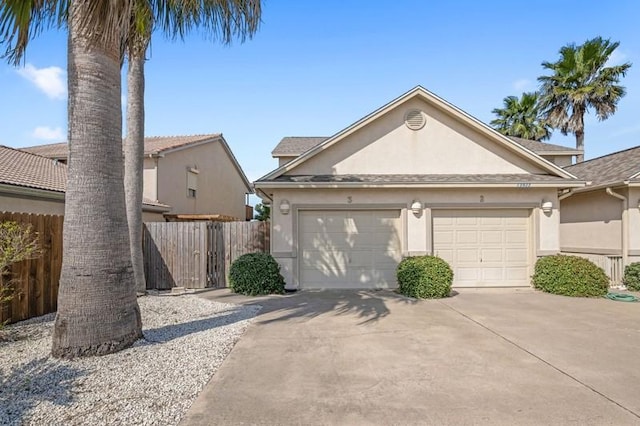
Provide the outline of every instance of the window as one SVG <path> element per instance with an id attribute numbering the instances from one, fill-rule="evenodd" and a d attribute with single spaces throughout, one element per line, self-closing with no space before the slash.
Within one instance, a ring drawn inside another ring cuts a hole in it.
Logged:
<path id="1" fill-rule="evenodd" d="M 192 198 L 196 198 L 197 188 L 197 179 L 199 171 L 194 168 L 189 168 L 187 172 L 187 197 Z"/>

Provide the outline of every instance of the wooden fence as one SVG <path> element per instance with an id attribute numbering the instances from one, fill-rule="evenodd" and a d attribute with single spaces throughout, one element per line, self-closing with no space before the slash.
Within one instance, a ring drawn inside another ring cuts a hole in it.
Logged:
<path id="1" fill-rule="evenodd" d="M 0 222 L 9 221 L 32 225 L 33 229 L 38 235 L 39 245 L 43 251 L 42 256 L 36 259 L 26 260 L 12 265 L 8 276 L 0 277 L 0 283 L 12 286 L 14 290 L 14 296 L 11 301 L 0 307 L 0 322 L 14 322 L 42 315 L 56 311 L 59 280 L 62 262 L 62 240 L 63 216 L 43 215 L 15 213 L 0 212 Z"/>
<path id="2" fill-rule="evenodd" d="M 163 222 L 161 223 L 145 223 L 143 243 L 145 271 L 148 289 L 167 290 L 174 287 L 195 288 L 221 288 L 227 286 L 227 273 L 232 262 L 241 255 L 247 253 L 269 251 L 269 222 Z"/>

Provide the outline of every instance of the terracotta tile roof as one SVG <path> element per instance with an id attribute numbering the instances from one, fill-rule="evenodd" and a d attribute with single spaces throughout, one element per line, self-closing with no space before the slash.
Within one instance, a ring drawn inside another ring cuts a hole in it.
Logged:
<path id="1" fill-rule="evenodd" d="M 39 189 L 64 193 L 66 189 L 67 165 L 55 160 L 20 150 L 0 145 L 0 184 L 4 184 Z M 142 203 L 146 205 L 165 208 L 171 208 L 168 205 L 145 198 Z"/>
<path id="2" fill-rule="evenodd" d="M 0 145 L 0 183 L 5 184 L 34 188 L 60 192 L 64 192 L 66 187 L 66 181 L 67 169 L 66 165 L 48 158 L 8 147 Z"/>
<path id="3" fill-rule="evenodd" d="M 551 182 L 572 182 L 572 179 L 566 179 L 550 175 L 520 174 L 426 174 L 422 175 L 386 174 L 381 175 L 368 174 L 364 175 L 282 175 L 272 180 L 272 182 L 315 183 L 338 183 L 342 182 L 347 183 L 413 183 L 506 183 Z"/>
<path id="4" fill-rule="evenodd" d="M 292 156 L 298 156 L 328 139 L 328 137 L 284 137 L 278 144 L 271 153 L 273 157 Z M 571 152 L 578 155 L 579 151 L 574 148 L 514 137 L 509 138 L 535 153 L 562 152 Z"/>
<path id="5" fill-rule="evenodd" d="M 167 150 L 184 146 L 217 138 L 222 134 L 216 134 L 179 136 L 145 137 L 145 155 L 157 154 Z M 66 159 L 68 155 L 68 148 L 66 142 L 20 148 L 24 151 L 50 158 L 61 159 Z"/>
<path id="6" fill-rule="evenodd" d="M 35 146 L 23 148 L 19 148 L 23 151 L 49 158 L 60 159 L 66 159 L 68 155 L 68 150 L 66 141 L 65 142 L 57 143 Z"/>
<path id="7" fill-rule="evenodd" d="M 590 181 L 595 185 L 611 182 L 617 182 L 627 180 L 640 181 L 640 176 L 633 177 L 640 172 L 640 146 L 631 148 L 589 160 L 570 166 L 565 167 L 565 170 L 581 179 Z"/>

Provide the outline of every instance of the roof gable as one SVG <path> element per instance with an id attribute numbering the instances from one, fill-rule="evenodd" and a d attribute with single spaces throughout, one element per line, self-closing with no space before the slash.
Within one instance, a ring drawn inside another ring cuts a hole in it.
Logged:
<path id="1" fill-rule="evenodd" d="M 259 180 L 272 180 L 282 175 L 315 174 L 394 174 L 457 173 L 482 174 L 493 173 L 516 174 L 527 173 L 548 174 L 565 178 L 574 178 L 571 174 L 540 157 L 528 149 L 499 133 L 419 86 L 410 91 L 333 136 L 317 144 L 297 158 L 277 169 Z M 415 132 L 404 126 L 404 113 L 414 107 L 426 112 L 428 126 Z M 413 143 L 413 149 L 394 144 L 398 141 L 407 144 Z M 456 161 L 454 171 L 450 167 L 451 161 Z M 372 169 L 373 164 L 383 168 Z M 404 149 L 404 156 L 398 154 Z M 430 161 L 428 167 L 424 160 Z"/>

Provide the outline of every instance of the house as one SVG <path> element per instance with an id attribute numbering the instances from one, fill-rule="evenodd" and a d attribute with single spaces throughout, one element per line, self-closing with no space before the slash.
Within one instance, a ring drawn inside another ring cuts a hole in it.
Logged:
<path id="1" fill-rule="evenodd" d="M 387 288 L 396 286 L 395 271 L 398 263 L 404 256 L 434 254 L 446 259 L 455 271 L 454 287 L 529 286 L 536 258 L 560 252 L 558 192 L 585 186 L 574 175 L 510 138 L 504 136 L 443 99 L 418 86 L 329 138 L 307 138 L 301 150 L 281 144 L 275 153 L 280 160 L 280 167 L 253 183 L 257 194 L 271 206 L 271 252 L 279 263 L 288 288 Z"/>
<path id="2" fill-rule="evenodd" d="M 67 166 L 62 162 L 20 150 L 0 145 L 0 211 L 56 215 L 63 215 L 66 185 Z M 143 220 L 148 221 L 162 220 L 163 214 L 169 210 L 169 206 L 151 200 L 145 199 L 142 206 L 143 214 Z"/>
<path id="3" fill-rule="evenodd" d="M 640 146 L 638 146 L 579 163 L 565 168 L 566 171 L 589 183 L 586 187 L 570 189 L 559 197 L 561 206 L 560 234 L 561 238 L 561 250 L 566 253 L 579 255 L 588 258 L 604 268 L 614 282 L 620 282 L 624 266 L 632 262 L 640 261 Z"/>
<path id="4" fill-rule="evenodd" d="M 582 152 L 576 149 L 563 146 L 509 136 L 509 138 L 545 159 L 561 167 L 565 167 L 574 164 L 576 156 Z M 277 158 L 279 167 L 289 162 L 303 154 L 303 153 L 328 139 L 330 137 L 284 137 L 271 153 L 273 158 Z"/>
<path id="5" fill-rule="evenodd" d="M 253 210 L 246 202 L 248 194 L 252 193 L 252 187 L 230 149 L 222 134 L 160 137 L 145 137 L 143 187 L 143 196 L 149 200 L 170 206 L 171 210 L 164 215 L 167 220 L 204 219 L 247 220 L 252 218 Z M 67 161 L 68 151 L 66 142 L 24 148 L 24 150 L 63 162 Z"/>

